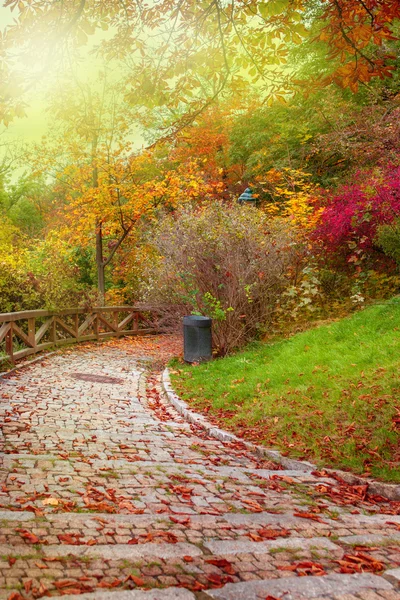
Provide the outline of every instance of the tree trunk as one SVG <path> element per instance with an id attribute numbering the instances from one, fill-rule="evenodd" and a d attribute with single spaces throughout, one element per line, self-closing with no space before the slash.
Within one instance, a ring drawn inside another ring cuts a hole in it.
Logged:
<path id="1" fill-rule="evenodd" d="M 98 280 L 98 288 L 100 305 L 104 307 L 105 299 L 105 265 L 103 257 L 102 223 L 100 219 L 96 223 L 96 260 Z M 94 164 L 92 175 L 92 184 L 93 188 L 98 188 L 98 169 L 95 163 L 95 155 L 97 147 L 97 135 L 94 133 L 92 140 L 92 160 Z"/>
<path id="2" fill-rule="evenodd" d="M 102 227 L 101 222 L 98 222 L 96 228 L 96 258 L 98 281 L 98 289 L 100 297 L 100 305 L 104 307 L 105 287 L 105 266 L 103 258 L 103 248 L 102 231 Z"/>

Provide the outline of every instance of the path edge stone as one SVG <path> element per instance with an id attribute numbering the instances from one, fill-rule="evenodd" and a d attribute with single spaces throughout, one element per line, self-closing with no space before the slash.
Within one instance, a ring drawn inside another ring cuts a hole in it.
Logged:
<path id="1" fill-rule="evenodd" d="M 59 353 L 60 349 L 48 352 L 40 354 L 34 358 L 26 361 L 22 361 L 8 371 L 4 371 L 0 372 L 0 381 L 7 378 L 10 375 L 14 373 L 24 369 L 41 361 L 49 358 Z"/>
<path id="2" fill-rule="evenodd" d="M 302 461 L 288 458 L 282 455 L 279 451 L 266 448 L 244 440 L 225 430 L 219 428 L 210 423 L 203 415 L 192 410 L 185 401 L 179 398 L 172 386 L 168 367 L 166 367 L 162 373 L 162 385 L 167 398 L 170 403 L 185 420 L 201 427 L 211 436 L 223 442 L 239 442 L 244 444 L 248 450 L 252 451 L 258 456 L 270 459 L 287 468 L 300 471 L 309 471 L 316 470 L 317 466 L 307 461 Z M 361 477 L 350 472 L 334 469 L 324 468 L 327 474 L 337 476 L 350 485 L 368 485 L 368 491 L 373 494 L 379 495 L 390 500 L 400 500 L 400 485 L 381 482 L 368 478 Z"/>

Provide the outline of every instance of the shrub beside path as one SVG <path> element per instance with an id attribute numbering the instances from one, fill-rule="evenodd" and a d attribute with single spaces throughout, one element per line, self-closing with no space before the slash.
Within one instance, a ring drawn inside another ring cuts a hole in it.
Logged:
<path id="1" fill-rule="evenodd" d="M 223 443 L 209 437 L 203 430 L 183 420 L 168 403 L 161 386 L 162 360 L 177 349 L 173 338 L 153 338 L 149 341 L 115 341 L 99 346 L 78 347 L 43 360 L 0 381 L 1 452 L 0 525 L 0 600 L 27 600 L 50 596 L 72 599 L 157 600 L 255 599 L 266 600 L 400 600 L 400 503 L 368 495 L 363 486 L 352 487 L 318 472 L 282 469 L 280 465 L 253 455 L 240 443 Z"/>

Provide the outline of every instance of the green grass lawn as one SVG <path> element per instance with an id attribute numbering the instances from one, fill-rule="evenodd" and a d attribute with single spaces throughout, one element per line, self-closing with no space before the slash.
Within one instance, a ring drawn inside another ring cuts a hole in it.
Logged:
<path id="1" fill-rule="evenodd" d="M 171 376 L 174 387 L 184 400 L 208 413 L 209 418 L 246 439 L 277 449 L 290 456 L 312 459 L 321 465 L 339 467 L 388 481 L 400 481 L 400 298 L 396 297 L 387 303 L 367 308 L 347 318 L 271 343 L 257 343 L 234 355 L 197 366 L 182 365 L 175 362 L 171 368 Z"/>

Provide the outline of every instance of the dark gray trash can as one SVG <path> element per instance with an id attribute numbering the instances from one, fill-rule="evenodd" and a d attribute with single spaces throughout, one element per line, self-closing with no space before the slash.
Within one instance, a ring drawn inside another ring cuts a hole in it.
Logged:
<path id="1" fill-rule="evenodd" d="M 184 360 L 188 363 L 209 361 L 212 357 L 212 337 L 211 332 L 212 318 L 201 316 L 187 316 L 183 318 L 184 342 Z"/>

